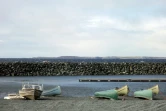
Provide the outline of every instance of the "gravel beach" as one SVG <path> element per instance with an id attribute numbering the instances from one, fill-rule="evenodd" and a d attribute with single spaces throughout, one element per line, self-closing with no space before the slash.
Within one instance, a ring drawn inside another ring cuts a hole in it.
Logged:
<path id="1" fill-rule="evenodd" d="M 79 97 L 54 97 L 50 98 L 42 98 L 39 100 L 0 100 L 0 110 L 3 111 L 66 111 L 64 110 L 71 111 L 165 111 L 166 107 L 166 101 L 164 100 L 134 100 L 136 99 L 128 100 L 123 100 L 125 101 L 119 100 L 113 100 L 101 99 L 86 97 L 87 98 Z"/>

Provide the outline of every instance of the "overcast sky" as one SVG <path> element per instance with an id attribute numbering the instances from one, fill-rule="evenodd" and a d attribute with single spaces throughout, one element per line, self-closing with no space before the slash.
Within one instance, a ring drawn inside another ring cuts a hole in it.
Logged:
<path id="1" fill-rule="evenodd" d="M 166 57 L 166 0 L 0 0 L 0 58 L 4 58 L 11 57 L 15 58 L 18 57 L 47 57 L 70 56 L 139 56 L 153 56 Z"/>

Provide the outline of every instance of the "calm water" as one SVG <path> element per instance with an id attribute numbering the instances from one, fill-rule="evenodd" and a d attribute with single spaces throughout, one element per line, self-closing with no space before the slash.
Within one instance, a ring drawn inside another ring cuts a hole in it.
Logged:
<path id="1" fill-rule="evenodd" d="M 114 58 L 110 59 L 103 59 L 99 58 L 91 59 L 60 59 L 56 58 L 58 59 L 54 58 L 0 58 L 0 62 L 41 62 L 45 61 L 54 62 L 113 62 L 120 63 L 124 62 L 133 63 L 145 62 L 160 63 L 166 63 L 166 59 L 156 59 L 152 58 L 154 59 L 148 58 L 149 59 L 144 58 L 140 59 L 120 59 L 116 58 L 112 59 Z"/>
<path id="2" fill-rule="evenodd" d="M 104 90 L 112 89 L 116 87 L 121 87 L 125 85 L 128 85 L 130 89 L 131 93 L 130 91 L 129 95 L 132 95 L 134 91 L 138 91 L 137 90 L 149 88 L 157 84 L 159 85 L 160 89 L 160 93 L 166 95 L 166 89 L 165 82 L 79 82 L 79 79 L 82 78 L 129 78 L 166 78 L 166 75 L 139 75 L 141 76 L 135 75 L 131 76 L 125 75 L 124 76 L 120 75 L 121 76 L 50 76 L 42 77 L 44 76 L 36 77 L 1 77 L 0 80 L 0 85 L 1 85 L 0 89 L 0 93 L 3 94 L 3 95 L 13 91 L 8 91 L 11 89 L 5 90 L 3 90 L 3 85 L 11 85 L 11 82 L 13 86 L 17 84 L 18 85 L 19 83 L 21 88 L 21 82 L 38 82 L 44 84 L 45 86 L 50 85 L 60 85 L 62 88 L 62 95 L 65 96 L 80 97 L 89 96 L 93 96 L 94 92 Z M 2 99 L 2 96 L 1 97 Z"/>

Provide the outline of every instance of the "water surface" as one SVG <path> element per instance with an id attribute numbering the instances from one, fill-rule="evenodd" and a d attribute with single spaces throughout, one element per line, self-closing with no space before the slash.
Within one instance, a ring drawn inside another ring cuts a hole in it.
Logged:
<path id="1" fill-rule="evenodd" d="M 46 90 L 46 86 L 50 85 L 54 86 L 55 85 L 60 85 L 62 89 L 62 94 L 63 96 L 82 97 L 89 96 L 93 96 L 94 92 L 99 91 L 105 90 L 112 89 L 116 87 L 121 87 L 125 85 L 128 85 L 130 89 L 130 91 L 129 95 L 133 95 L 133 92 L 138 90 L 145 89 L 149 88 L 157 84 L 159 85 L 160 89 L 160 94 L 162 94 L 166 95 L 166 89 L 165 82 L 79 82 L 79 79 L 88 78 L 94 79 L 101 78 L 105 79 L 110 78 L 108 79 L 119 78 L 125 78 L 127 79 L 136 78 L 134 79 L 143 78 L 147 79 L 150 78 L 156 79 L 154 78 L 165 78 L 166 80 L 166 75 L 125 75 L 121 75 L 117 76 L 118 75 L 114 76 L 44 76 L 26 77 L 0 77 L 0 91 L 1 95 L 0 98 L 2 98 L 2 95 L 12 92 L 15 92 L 19 89 L 13 89 L 15 88 L 14 87 L 21 88 L 21 84 L 24 82 L 33 82 L 43 84 Z M 9 88 L 12 87 L 13 87 L 13 88 Z"/>

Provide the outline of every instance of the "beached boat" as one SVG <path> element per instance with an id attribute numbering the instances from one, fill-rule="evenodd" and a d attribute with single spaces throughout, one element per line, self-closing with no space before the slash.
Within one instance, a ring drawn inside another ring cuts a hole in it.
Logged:
<path id="1" fill-rule="evenodd" d="M 118 95 L 117 90 L 113 89 L 111 90 L 102 91 L 98 92 L 95 92 L 94 96 L 98 98 L 105 98 L 117 100 L 118 99 Z"/>
<path id="2" fill-rule="evenodd" d="M 148 89 L 146 90 L 142 90 L 134 92 L 134 97 L 139 98 L 141 98 L 151 100 L 153 99 L 153 94 L 152 90 Z"/>
<path id="3" fill-rule="evenodd" d="M 55 88 L 48 90 L 46 90 L 42 92 L 42 96 L 53 96 L 60 95 L 61 94 L 61 90 L 60 86 L 56 86 Z"/>
<path id="4" fill-rule="evenodd" d="M 27 99 L 33 100 L 37 100 L 36 99 L 40 98 L 41 95 L 43 91 L 43 85 L 36 84 L 38 85 L 34 84 L 28 84 L 30 83 L 26 84 L 23 84 L 22 88 L 23 89 L 19 90 L 19 95 Z"/>
<path id="5" fill-rule="evenodd" d="M 15 100 L 22 100 L 26 99 L 18 94 L 8 94 L 8 96 L 5 96 L 4 99 Z"/>
<path id="6" fill-rule="evenodd" d="M 156 85 L 151 88 L 148 89 L 152 90 L 153 94 L 155 94 L 155 95 L 159 93 L 159 87 L 160 86 Z"/>
<path id="7" fill-rule="evenodd" d="M 120 88 L 116 89 L 119 96 L 121 96 L 128 95 L 129 91 L 129 87 L 126 85 Z"/>

